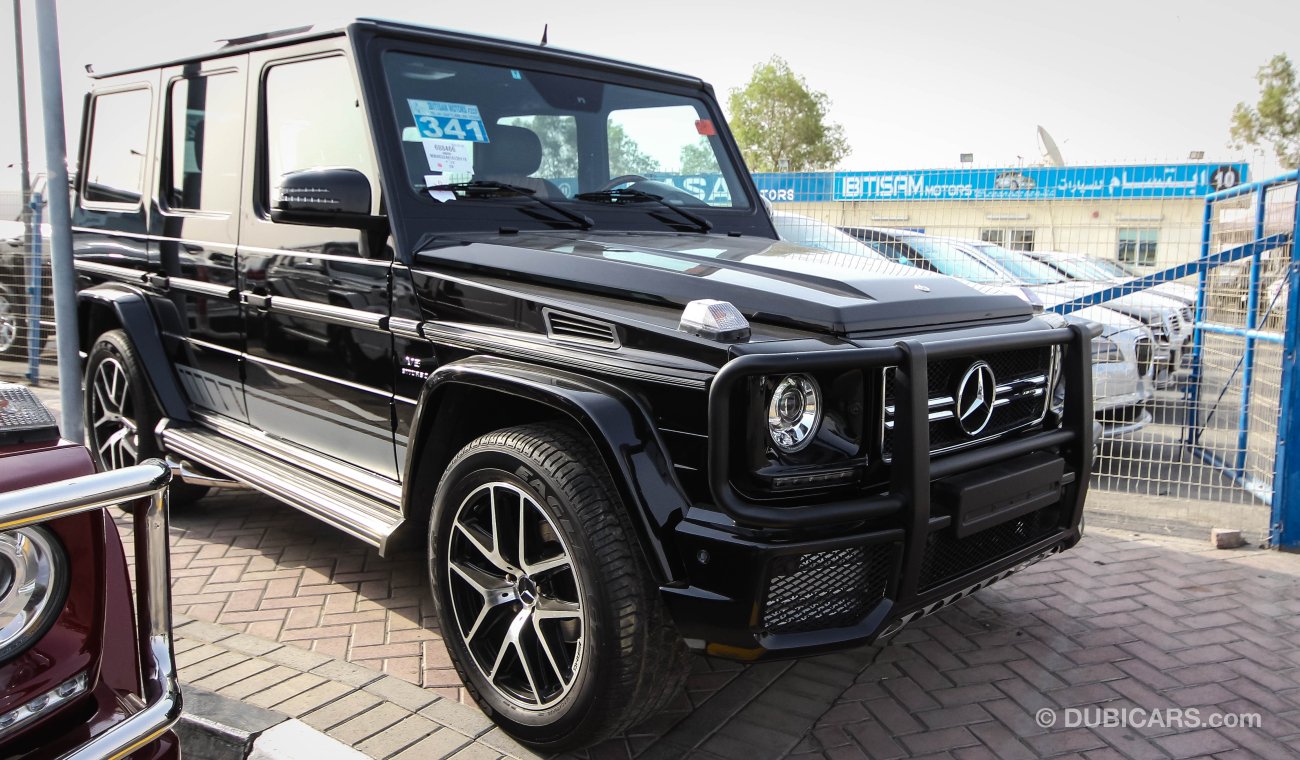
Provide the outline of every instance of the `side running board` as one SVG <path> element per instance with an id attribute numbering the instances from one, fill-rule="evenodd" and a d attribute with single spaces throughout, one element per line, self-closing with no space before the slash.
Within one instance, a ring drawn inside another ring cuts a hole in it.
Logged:
<path id="1" fill-rule="evenodd" d="M 388 540 L 402 522 L 401 514 L 391 506 L 231 439 L 197 427 L 180 426 L 165 420 L 157 429 L 166 450 L 204 467 L 231 477 L 340 529 L 378 548 L 383 556 Z"/>

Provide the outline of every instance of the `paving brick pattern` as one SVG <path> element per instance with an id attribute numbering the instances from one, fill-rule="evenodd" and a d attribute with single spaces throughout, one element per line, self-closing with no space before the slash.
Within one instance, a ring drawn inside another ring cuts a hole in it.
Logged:
<path id="1" fill-rule="evenodd" d="M 1123 758 L 1300 758 L 1300 557 L 1256 550 L 1213 551 L 1204 543 L 1095 529 L 1076 550 L 1043 562 L 904 630 L 888 646 L 751 666 L 697 658 L 687 687 L 663 713 L 615 739 L 581 754 L 583 759 L 704 757 L 785 758 Z M 227 492 L 173 514 L 174 606 L 179 613 L 244 632 L 250 642 L 270 640 L 303 658 L 339 658 L 360 667 L 347 676 L 360 681 L 384 673 L 447 702 L 464 698 L 438 633 L 419 553 L 406 553 L 386 561 L 359 542 L 266 498 Z M 419 739 L 402 750 L 404 758 L 449 755 L 438 736 L 406 721 L 381 694 L 346 692 L 304 666 L 302 673 L 275 682 L 295 692 L 289 704 L 363 750 L 377 734 Z M 1067 727 L 1065 708 L 1196 708 L 1204 721 L 1212 714 L 1259 713 L 1260 728 Z M 187 663 L 187 679 L 209 662 L 211 685 L 257 704 L 280 695 L 268 682 L 283 672 L 243 672 L 229 653 L 206 651 L 204 661 Z M 1035 721 L 1038 710 L 1050 710 L 1059 722 L 1049 730 Z M 455 751 L 484 752 L 475 743 Z"/>

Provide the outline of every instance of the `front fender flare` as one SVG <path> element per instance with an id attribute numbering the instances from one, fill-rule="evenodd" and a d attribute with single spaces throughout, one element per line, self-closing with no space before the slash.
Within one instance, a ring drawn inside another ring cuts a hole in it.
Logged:
<path id="1" fill-rule="evenodd" d="M 445 392 L 456 384 L 516 396 L 550 407 L 568 417 L 589 436 L 600 453 L 631 515 L 648 562 L 665 582 L 681 575 L 678 562 L 671 554 L 672 529 L 690 504 L 677 480 L 664 445 L 643 406 L 630 394 L 609 382 L 556 369 L 482 355 L 441 366 L 425 381 L 411 428 L 423 442 L 437 431 L 429 431 Z M 419 462 L 420 452 L 414 445 L 408 452 L 408 472 Z M 406 478 L 404 503 L 409 505 L 408 495 L 415 478 Z"/>

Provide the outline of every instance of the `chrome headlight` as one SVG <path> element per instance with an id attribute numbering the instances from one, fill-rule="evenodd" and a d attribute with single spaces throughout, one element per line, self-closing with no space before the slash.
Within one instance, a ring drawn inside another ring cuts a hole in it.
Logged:
<path id="1" fill-rule="evenodd" d="M 801 450 L 812 440 L 822 417 L 821 393 L 816 381 L 809 375 L 790 375 L 779 379 L 769 397 L 767 407 L 767 421 L 770 438 L 775 446 L 782 452 L 791 453 Z"/>
<path id="2" fill-rule="evenodd" d="M 1124 362 L 1124 356 L 1119 346 L 1114 340 L 1104 337 L 1096 337 L 1091 342 L 1092 362 L 1095 364 Z"/>
<path id="3" fill-rule="evenodd" d="M 61 611 L 66 582 L 65 572 L 66 560 L 60 544 L 48 530 L 37 526 L 0 532 L 0 663 L 24 650 L 47 630 L 48 625 Z"/>

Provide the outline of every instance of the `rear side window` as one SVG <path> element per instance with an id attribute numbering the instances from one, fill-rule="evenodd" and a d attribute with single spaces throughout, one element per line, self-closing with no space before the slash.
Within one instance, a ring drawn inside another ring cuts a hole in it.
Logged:
<path id="1" fill-rule="evenodd" d="M 143 176 L 147 149 L 151 96 L 148 90 L 140 89 L 97 95 L 92 102 L 93 118 L 83 194 L 83 200 L 90 202 L 132 205 L 139 204 L 143 189 Z"/>
<path id="2" fill-rule="evenodd" d="M 268 70 L 265 80 L 264 97 L 266 146 L 264 187 L 270 189 L 270 200 L 276 197 L 281 178 L 288 173 L 312 168 L 343 167 L 359 170 L 371 181 L 372 197 L 379 197 L 378 175 L 369 145 L 367 126 L 354 89 L 351 67 L 344 57 L 330 57 L 277 65 Z"/>
<path id="3" fill-rule="evenodd" d="M 237 206 L 242 152 L 243 79 L 232 72 L 178 80 L 171 85 L 168 95 L 169 185 L 165 187 L 164 196 L 169 208 L 200 211 L 230 212 Z"/>

